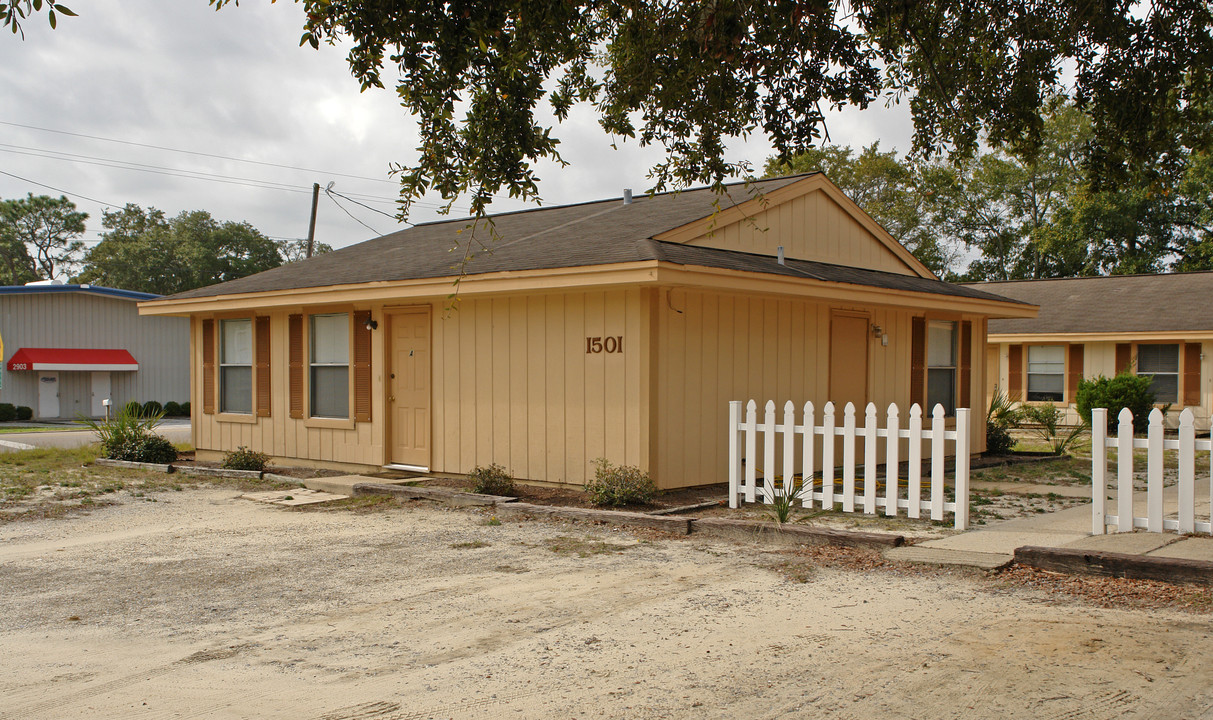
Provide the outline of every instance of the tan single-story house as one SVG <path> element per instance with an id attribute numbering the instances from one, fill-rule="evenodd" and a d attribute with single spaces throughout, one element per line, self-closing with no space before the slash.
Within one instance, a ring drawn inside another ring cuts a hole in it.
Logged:
<path id="1" fill-rule="evenodd" d="M 723 197 L 704 189 L 504 213 L 493 216 L 493 234 L 462 219 L 424 224 L 260 274 L 141 304 L 145 315 L 189 315 L 192 325 L 193 440 L 200 458 L 214 458 L 241 445 L 268 453 L 278 462 L 357 470 L 392 465 L 457 475 L 494 462 L 531 481 L 583 484 L 596 457 L 648 470 L 661 489 L 727 481 L 727 402 L 736 399 L 846 404 L 942 403 L 949 412 L 981 400 L 986 382 L 980 358 L 989 317 L 1032 317 L 1035 305 L 941 281 L 820 173 L 730 185 Z M 970 446 L 984 449 L 984 430 L 975 423 Z M 476 252 L 460 280 L 460 260 L 468 247 Z"/>
<path id="2" fill-rule="evenodd" d="M 1208 430 L 1213 402 L 1213 353 L 1206 353 L 1205 347 L 1213 348 L 1213 315 L 1206 314 L 1200 297 L 1213 297 L 1213 272 L 1068 278 L 967 284 L 968 287 L 1040 305 L 1038 317 L 994 319 L 990 321 L 987 351 L 987 397 L 1002 388 L 1012 398 L 1027 402 L 1050 402 L 1066 408 L 1068 422 L 1078 422 L 1075 399 L 1080 378 L 1111 377 L 1125 370 L 1151 376 L 1158 407 L 1171 406 L 1166 419 L 1174 425 L 1181 409 L 1192 408 L 1198 428 Z"/>

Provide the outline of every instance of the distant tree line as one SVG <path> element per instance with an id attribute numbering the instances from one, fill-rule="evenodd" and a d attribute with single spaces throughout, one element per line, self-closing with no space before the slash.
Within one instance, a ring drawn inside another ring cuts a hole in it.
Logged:
<path id="1" fill-rule="evenodd" d="M 307 241 L 270 239 L 246 222 L 218 221 L 207 211 L 184 211 L 169 219 L 163 211 L 130 204 L 118 211 L 103 211 L 101 241 L 90 249 L 80 240 L 88 215 L 79 211 L 67 197 L 36 196 L 31 193 L 24 199 L 0 200 L 0 285 L 18 285 L 41 279 L 67 278 L 71 281 L 167 295 L 234 279 L 304 259 Z M 328 244 L 317 243 L 314 252 L 321 253 L 333 250 Z"/>
<path id="2" fill-rule="evenodd" d="M 966 161 L 921 160 L 882 150 L 877 142 L 857 152 L 849 147 L 828 146 L 797 155 L 788 164 L 769 159 L 764 172 L 767 177 L 821 170 L 937 274 L 955 280 L 997 280 L 1213 269 L 1213 158 L 1203 151 L 1177 155 L 1166 167 L 1127 177 L 1115 183 L 1097 183 L 1089 171 L 1092 133 L 1090 118 L 1063 99 L 1055 99 L 1045 117 L 1040 148 L 1030 154 L 987 147 Z"/>

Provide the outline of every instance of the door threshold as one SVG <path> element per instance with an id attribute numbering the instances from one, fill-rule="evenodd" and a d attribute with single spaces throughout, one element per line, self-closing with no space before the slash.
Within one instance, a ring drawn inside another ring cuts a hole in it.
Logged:
<path id="1" fill-rule="evenodd" d="M 429 466 L 423 466 L 391 463 L 383 466 L 384 469 L 409 471 L 414 472 L 429 473 Z"/>

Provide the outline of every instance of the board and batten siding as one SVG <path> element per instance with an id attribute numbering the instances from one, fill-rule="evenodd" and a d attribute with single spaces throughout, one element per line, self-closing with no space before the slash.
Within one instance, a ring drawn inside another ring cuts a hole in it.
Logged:
<path id="1" fill-rule="evenodd" d="M 685 244 L 775 256 L 779 246 L 783 246 L 786 257 L 866 268 L 907 275 L 915 274 L 910 268 L 822 190 L 815 190 L 757 213 L 750 218 L 723 226 L 690 241 Z"/>
<path id="2" fill-rule="evenodd" d="M 319 427 L 305 419 L 289 418 L 288 365 L 288 318 L 290 314 L 305 312 L 301 307 L 288 310 L 255 313 L 270 317 L 270 343 L 271 403 L 269 417 L 207 414 L 203 412 L 202 393 L 202 318 L 194 317 L 191 326 L 191 345 L 196 372 L 192 376 L 191 403 L 194 443 L 201 459 L 213 459 L 220 454 L 243 446 L 280 458 L 290 459 L 295 464 L 316 465 L 339 464 L 378 467 L 384 464 L 383 427 L 384 399 L 383 382 L 384 332 L 372 332 L 372 422 L 355 423 L 352 428 Z M 371 308 L 359 306 L 347 310 L 363 310 Z M 381 317 L 379 308 L 375 308 L 376 317 Z M 329 312 L 333 310 L 326 308 L 315 312 Z"/>
<path id="3" fill-rule="evenodd" d="M 83 292 L 47 292 L 0 296 L 0 334 L 4 342 L 4 364 L 21 348 L 77 348 L 126 349 L 141 366 L 136 372 L 111 372 L 111 398 L 116 408 L 130 401 L 184 402 L 189 399 L 190 375 L 188 341 L 189 319 L 173 317 L 140 317 L 135 301 Z M 91 414 L 91 372 L 59 371 L 60 417 L 69 418 Z M 34 371 L 10 372 L 5 369 L 0 401 L 38 409 L 38 373 Z"/>
<path id="4" fill-rule="evenodd" d="M 565 293 L 549 293 L 462 299 L 456 310 L 446 311 L 439 303 L 433 311 L 433 443 L 431 469 L 439 472 L 466 473 L 478 465 L 501 464 L 516 477 L 547 482 L 581 484 L 593 476 L 590 462 L 602 456 L 612 463 L 648 467 L 650 422 L 648 411 L 650 312 L 652 291 L 634 288 Z M 622 352 L 587 352 L 587 338 L 622 337 Z"/>
<path id="5" fill-rule="evenodd" d="M 890 337 L 887 347 L 869 333 L 867 377 L 868 398 L 883 414 L 890 403 L 897 403 L 905 419 L 910 402 L 911 311 L 893 308 L 840 305 L 829 302 L 720 293 L 696 290 L 667 290 L 657 302 L 655 408 L 656 425 L 654 475 L 660 487 L 669 488 L 727 482 L 727 439 L 728 401 L 776 401 L 782 419 L 782 405 L 790 399 L 800 413 L 806 401 L 813 401 L 819 411 L 829 399 L 829 347 L 831 312 L 839 311 L 865 314 Z M 984 362 L 971 364 L 970 397 L 981 398 L 985 380 Z M 972 318 L 972 357 L 977 358 L 985 344 L 984 325 L 979 318 Z M 984 429 L 974 431 L 971 443 L 974 453 L 984 449 Z M 860 425 L 865 408 L 857 408 Z"/>

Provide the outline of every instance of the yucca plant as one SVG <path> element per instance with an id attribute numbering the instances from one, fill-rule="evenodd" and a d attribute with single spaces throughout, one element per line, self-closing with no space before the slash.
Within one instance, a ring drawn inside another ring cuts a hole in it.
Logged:
<path id="1" fill-rule="evenodd" d="M 780 484 L 780 487 L 775 488 L 770 503 L 764 504 L 764 509 L 777 526 L 781 526 L 789 521 L 793 510 L 797 503 L 801 502 L 806 493 L 812 493 L 813 480 L 811 476 L 798 486 L 794 478 Z"/>

